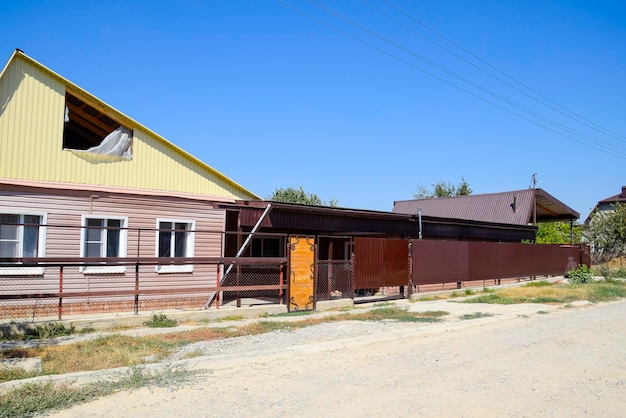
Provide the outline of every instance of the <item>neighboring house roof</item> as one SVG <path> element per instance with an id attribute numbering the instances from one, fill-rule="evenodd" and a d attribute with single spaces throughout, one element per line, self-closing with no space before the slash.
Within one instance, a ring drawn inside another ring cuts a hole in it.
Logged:
<path id="1" fill-rule="evenodd" d="M 21 148 L 8 143 L 5 157 L 13 160 L 0 160 L 5 167 L 0 172 L 0 179 L 34 181 L 48 181 L 62 183 L 85 183 L 105 186 L 201 194 L 213 194 L 218 197 L 260 199 L 260 197 L 154 132 L 28 56 L 16 49 L 0 72 L 0 85 L 4 86 L 0 94 L 0 133 L 7 138 L 15 138 Z M 95 157 L 82 156 L 69 157 L 71 151 L 66 151 L 62 158 L 53 163 L 50 151 L 42 144 L 63 129 L 62 115 L 65 97 L 68 93 L 89 101 L 100 112 L 135 131 L 133 147 L 141 145 L 142 156 L 132 160 L 142 158 L 142 162 L 134 161 L 134 167 L 131 171 L 123 163 L 116 165 Z M 19 168 L 21 161 L 16 161 L 18 151 L 32 159 L 32 167 Z M 25 140 L 36 141 L 32 134 L 46 132 L 45 138 L 38 138 L 38 145 L 22 145 Z M 47 79 L 51 87 L 45 91 L 37 90 Z M 11 100 L 22 100 L 19 108 L 11 109 Z M 43 119 L 50 124 L 28 128 L 35 121 L 40 124 Z M 143 183 L 137 186 L 133 185 L 133 179 L 136 184 L 143 175 Z M 90 173 L 85 172 L 85 167 L 93 168 Z M 47 163 L 43 164 L 41 158 L 48 158 Z M 23 138 L 15 134 L 19 131 Z"/>
<path id="2" fill-rule="evenodd" d="M 594 212 L 598 210 L 610 210 L 612 205 L 616 203 L 622 203 L 626 204 L 626 186 L 622 186 L 622 192 L 604 199 L 600 200 L 594 208 L 586 219 L 584 224 L 588 224 Z"/>
<path id="3" fill-rule="evenodd" d="M 423 216 L 469 220 L 502 224 L 517 225 L 527 225 L 533 222 L 536 213 L 536 222 L 543 222 L 577 220 L 581 215 L 541 189 L 526 189 L 517 191 L 438 198 L 417 199 L 394 202 L 393 213 L 418 214 L 420 209 Z"/>

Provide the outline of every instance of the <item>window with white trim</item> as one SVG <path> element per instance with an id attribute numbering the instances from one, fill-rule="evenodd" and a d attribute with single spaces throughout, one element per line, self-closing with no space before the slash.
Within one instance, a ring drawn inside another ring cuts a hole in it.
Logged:
<path id="1" fill-rule="evenodd" d="M 81 257 L 89 258 L 112 257 L 126 257 L 127 253 L 127 218 L 123 217 L 115 217 L 91 215 L 87 216 L 83 215 L 82 219 L 81 242 Z M 110 265 L 108 266 L 90 266 L 82 268 L 82 272 L 87 274 L 96 273 L 121 273 L 125 272 L 125 266 Z"/>
<path id="2" fill-rule="evenodd" d="M 183 220 L 179 220 L 157 219 L 157 241 L 156 256 L 164 258 L 190 257 L 194 257 L 195 225 L 195 221 Z M 159 265 L 156 269 L 158 273 L 181 272 L 193 272 L 193 265 Z"/>
<path id="3" fill-rule="evenodd" d="M 42 214 L 8 213 L 2 211 L 0 214 L 0 257 L 5 258 L 33 258 L 45 256 L 45 220 L 46 216 Z M 44 267 L 28 267 L 12 268 L 8 267 L 0 269 L 0 275 L 41 275 L 44 271 Z"/>

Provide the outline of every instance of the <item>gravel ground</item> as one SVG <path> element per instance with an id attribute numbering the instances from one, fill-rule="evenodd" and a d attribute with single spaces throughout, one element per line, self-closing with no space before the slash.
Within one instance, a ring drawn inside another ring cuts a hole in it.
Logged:
<path id="1" fill-rule="evenodd" d="M 451 312 L 442 323 L 357 322 L 353 321 L 327 323 L 290 332 L 280 332 L 193 344 L 178 352 L 174 358 L 184 358 L 187 351 L 204 356 L 177 361 L 204 372 L 195 382 L 179 387 L 143 389 L 120 393 L 58 413 L 58 417 L 124 416 L 143 417 L 164 416 L 275 417 L 288 415 L 357 417 L 362 416 L 450 416 L 473 417 L 498 416 L 625 416 L 623 398 L 626 391 L 626 327 L 626 301 L 593 305 L 483 305 L 454 303 L 443 301 L 413 303 L 397 302 L 418 311 L 441 310 Z M 490 313 L 494 316 L 462 321 L 461 315 L 474 312 Z"/>

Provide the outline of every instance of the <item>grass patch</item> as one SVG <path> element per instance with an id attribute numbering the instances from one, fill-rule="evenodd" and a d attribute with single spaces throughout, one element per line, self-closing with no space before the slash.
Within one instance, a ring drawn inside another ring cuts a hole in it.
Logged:
<path id="1" fill-rule="evenodd" d="M 8 337 L 4 337 L 0 340 L 27 340 L 38 339 L 43 340 L 76 334 L 83 334 L 97 331 L 92 327 L 86 327 L 78 329 L 72 324 L 66 326 L 65 324 L 58 322 L 49 322 L 42 325 L 34 326 L 36 327 L 28 326 L 24 327 L 23 332 Z"/>
<path id="2" fill-rule="evenodd" d="M 548 311 L 541 310 L 536 312 L 538 313 L 536 314 L 549 314 L 549 313 Z"/>
<path id="3" fill-rule="evenodd" d="M 275 314 L 269 314 L 263 317 L 294 317 L 311 315 L 312 314 L 316 312 L 312 310 L 297 310 L 299 311 L 286 312 Z"/>
<path id="4" fill-rule="evenodd" d="M 436 294 L 438 295 L 420 297 L 418 298 L 412 298 L 409 300 L 411 303 L 420 302 L 434 301 L 441 300 L 449 299 L 449 296 L 445 294 Z"/>
<path id="5" fill-rule="evenodd" d="M 442 311 L 411 312 L 405 309 L 401 309 L 393 307 L 384 307 L 373 309 L 369 311 L 356 314 L 349 314 L 343 315 L 344 319 L 368 321 L 372 321 L 393 320 L 401 322 L 440 322 L 442 316 L 448 315 L 448 312 Z"/>
<path id="6" fill-rule="evenodd" d="M 216 319 L 216 321 L 236 321 L 243 320 L 245 316 L 241 315 L 229 315 L 227 316 L 221 317 Z"/>
<path id="7" fill-rule="evenodd" d="M 553 283 L 543 280 L 539 280 L 541 281 L 533 281 L 525 284 L 520 287 L 548 287 L 553 285 Z"/>
<path id="8" fill-rule="evenodd" d="M 582 284 L 535 285 L 516 288 L 501 289 L 496 292 L 467 299 L 462 302 L 469 303 L 485 303 L 506 304 L 529 303 L 568 303 L 576 301 L 585 300 L 595 303 L 614 300 L 626 297 L 626 284 L 618 281 L 601 281 Z"/>
<path id="9" fill-rule="evenodd" d="M 177 321 L 173 319 L 169 318 L 164 314 L 154 314 L 150 320 L 144 322 L 144 326 L 145 325 L 152 328 L 163 328 L 174 327 L 177 325 Z"/>
<path id="10" fill-rule="evenodd" d="M 489 317 L 493 316 L 494 315 L 490 313 L 476 312 L 474 313 L 468 314 L 464 314 L 459 317 L 462 320 L 468 320 Z"/>
<path id="11" fill-rule="evenodd" d="M 146 371 L 140 368 L 133 368 L 127 373 L 121 375 L 118 379 L 95 382 L 81 387 L 75 387 L 66 384 L 56 385 L 51 382 L 39 383 L 30 383 L 8 391 L 0 395 L 0 417 L 24 417 L 37 415 L 56 410 L 66 409 L 74 405 L 88 402 L 119 391 L 149 386 L 163 387 L 180 385 L 191 381 L 198 372 L 179 367 L 153 372 Z"/>

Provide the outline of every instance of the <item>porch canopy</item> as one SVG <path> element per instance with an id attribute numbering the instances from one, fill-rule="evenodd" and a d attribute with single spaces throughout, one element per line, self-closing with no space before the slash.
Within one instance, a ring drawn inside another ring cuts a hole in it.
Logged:
<path id="1" fill-rule="evenodd" d="M 224 210 L 238 212 L 238 224 L 243 232 L 250 231 L 257 223 L 269 205 L 270 209 L 260 224 L 259 232 L 283 233 L 305 235 L 379 236 L 393 238 L 419 238 L 421 225 L 422 238 L 431 239 L 475 240 L 487 241 L 518 242 L 522 240 L 534 240 L 537 228 L 531 225 L 507 224 L 464 219 L 439 217 L 424 215 L 420 218 L 417 212 L 411 214 L 343 208 L 315 206 L 264 201 L 237 201 L 236 204 L 221 205 Z"/>

